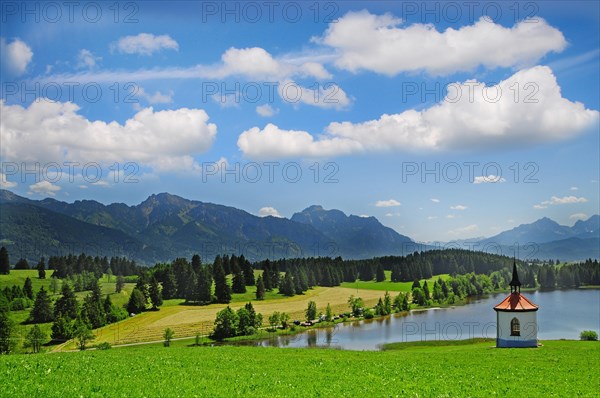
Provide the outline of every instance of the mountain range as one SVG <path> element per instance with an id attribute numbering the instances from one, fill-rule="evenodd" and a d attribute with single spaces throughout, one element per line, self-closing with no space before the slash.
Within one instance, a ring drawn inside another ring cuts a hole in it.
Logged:
<path id="1" fill-rule="evenodd" d="M 7 190 L 0 190 L 0 245 L 6 246 L 13 257 L 23 257 L 35 261 L 42 256 L 85 252 L 91 255 L 126 256 L 146 264 L 199 254 L 209 262 L 217 254 L 230 253 L 243 254 L 251 260 L 268 258 L 325 256 L 349 258 L 366 258 L 388 255 L 404 255 L 417 250 L 431 250 L 437 246 L 421 244 L 381 224 L 375 217 L 349 216 L 339 210 L 325 210 L 322 206 L 313 205 L 293 215 L 290 219 L 270 216 L 259 217 L 233 207 L 185 199 L 168 193 L 152 195 L 138 205 L 130 206 L 122 203 L 104 204 L 91 200 L 68 203 L 53 199 L 33 200 L 19 196 Z M 504 253 L 513 254 L 509 247 L 517 242 L 521 245 L 534 243 L 537 250 L 532 257 L 574 260 L 600 256 L 600 218 L 596 215 L 571 227 L 562 226 L 547 218 L 523 225 L 489 238 L 477 241 L 482 245 L 498 244 Z"/>

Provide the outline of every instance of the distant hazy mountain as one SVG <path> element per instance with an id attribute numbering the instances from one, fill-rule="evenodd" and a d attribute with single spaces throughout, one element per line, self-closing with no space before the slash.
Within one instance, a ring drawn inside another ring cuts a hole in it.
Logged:
<path id="1" fill-rule="evenodd" d="M 319 206 L 311 206 L 287 219 L 272 217 L 258 217 L 236 208 L 186 199 L 166 193 L 157 194 L 134 206 L 118 203 L 107 205 L 91 200 L 68 203 L 53 199 L 33 200 L 21 197 L 5 190 L 0 190 L 0 245 L 5 245 L 13 255 L 35 260 L 42 256 L 84 251 L 92 255 L 124 255 L 145 263 L 151 263 L 199 253 L 204 259 L 212 259 L 215 255 L 225 253 L 243 254 L 250 259 L 314 256 L 341 256 L 345 258 L 365 258 L 388 255 L 402 255 L 418 250 L 429 250 L 440 246 L 419 244 L 383 225 L 374 217 L 348 216 L 338 209 L 326 210 Z M 600 256 L 600 217 L 596 215 L 571 227 L 562 226 L 545 217 L 531 224 L 524 224 L 490 238 L 480 240 L 478 250 L 491 243 L 502 246 L 502 254 L 513 255 L 511 247 L 516 242 L 522 247 L 533 242 L 536 248 L 527 252 L 531 257 L 576 260 Z M 475 247 L 458 245 L 462 248 Z"/>
<path id="2" fill-rule="evenodd" d="M 584 221 L 579 221 L 572 227 L 562 226 L 550 219 L 545 217 L 530 224 L 523 224 L 482 241 L 485 242 L 492 242 L 504 245 L 510 245 L 516 242 L 523 244 L 528 242 L 543 243 L 571 238 L 578 238 L 582 239 L 591 238 L 600 238 L 600 218 L 597 214 Z"/>

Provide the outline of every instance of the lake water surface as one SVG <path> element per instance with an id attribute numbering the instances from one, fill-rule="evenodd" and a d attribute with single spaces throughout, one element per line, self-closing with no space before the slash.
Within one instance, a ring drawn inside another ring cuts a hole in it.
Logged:
<path id="1" fill-rule="evenodd" d="M 505 298 L 508 293 L 503 293 L 470 300 L 469 304 L 450 308 L 413 311 L 407 314 L 394 314 L 384 318 L 340 324 L 330 328 L 314 329 L 292 336 L 277 336 L 266 340 L 250 343 L 254 345 L 286 347 L 325 347 L 354 350 L 378 350 L 383 343 L 434 340 L 457 340 L 478 337 L 496 338 L 496 314 L 493 307 Z M 570 290 L 539 291 L 523 293 L 532 301 L 540 307 L 537 315 L 538 327 L 538 340 L 562 339 L 578 339 L 582 330 L 600 330 L 600 289 L 572 289 Z"/>

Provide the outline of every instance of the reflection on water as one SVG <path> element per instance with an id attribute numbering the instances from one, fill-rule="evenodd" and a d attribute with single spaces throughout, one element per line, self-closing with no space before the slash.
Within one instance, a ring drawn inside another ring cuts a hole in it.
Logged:
<path id="1" fill-rule="evenodd" d="M 496 338 L 496 314 L 492 307 L 506 297 L 504 293 L 480 298 L 470 299 L 468 305 L 455 307 L 413 311 L 406 313 L 395 314 L 382 318 L 339 324 L 331 328 L 311 329 L 303 333 L 291 336 L 274 336 L 265 340 L 245 343 L 252 345 L 283 347 L 312 347 L 337 348 L 355 350 L 378 350 L 381 344 L 392 342 L 444 340 L 459 340 L 477 337 Z M 538 313 L 538 339 L 578 339 L 581 330 L 600 330 L 600 290 L 592 289 L 574 289 L 570 290 L 541 291 L 525 293 L 532 301 L 540 306 Z"/>

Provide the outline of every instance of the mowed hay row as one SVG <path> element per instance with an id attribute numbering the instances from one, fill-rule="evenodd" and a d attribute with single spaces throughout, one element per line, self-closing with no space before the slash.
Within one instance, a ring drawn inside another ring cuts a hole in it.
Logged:
<path id="1" fill-rule="evenodd" d="M 164 307 L 159 311 L 150 311 L 136 316 L 124 321 L 97 330 L 95 343 L 108 342 L 113 345 L 162 340 L 165 328 L 171 328 L 175 334 L 175 338 L 182 337 L 191 337 L 197 334 L 205 335 L 211 333 L 217 313 L 227 306 L 223 304 L 214 304 L 207 306 L 194 306 L 180 305 L 168 307 Z M 361 297 L 368 308 L 375 305 L 379 298 L 383 297 L 384 292 L 373 290 L 361 290 L 338 287 L 317 287 L 305 295 L 299 295 L 287 298 L 283 297 L 279 299 L 252 302 L 255 310 L 263 315 L 263 323 L 266 324 L 269 315 L 276 311 L 289 313 L 291 320 L 302 320 L 309 301 L 315 301 L 319 312 L 324 312 L 329 302 L 335 315 L 349 310 L 347 301 L 350 296 Z M 244 302 L 229 304 L 235 310 L 244 306 Z"/>

